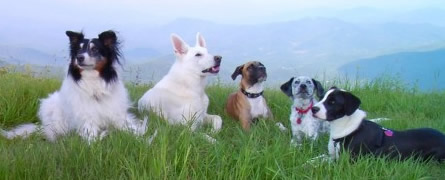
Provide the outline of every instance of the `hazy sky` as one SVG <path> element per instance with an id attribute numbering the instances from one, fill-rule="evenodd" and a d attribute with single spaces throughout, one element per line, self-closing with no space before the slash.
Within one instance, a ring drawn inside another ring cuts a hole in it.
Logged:
<path id="1" fill-rule="evenodd" d="M 413 9 L 434 7 L 439 8 L 445 8 L 445 1 L 441 0 L 144 0 L 71 0 L 0 0 L 0 14 L 1 18 L 17 18 L 29 20 L 47 21 L 58 23 L 63 23 L 69 21 L 73 23 L 97 20 L 108 22 L 117 21 L 123 21 L 131 24 L 144 23 L 163 24 L 173 19 L 180 17 L 185 17 L 196 18 L 226 23 L 258 23 L 274 21 L 286 20 L 301 13 L 305 13 L 310 9 L 347 9 L 359 7 L 366 7 L 396 11 L 407 11 Z"/>
<path id="2" fill-rule="evenodd" d="M 38 43 L 38 49 L 52 50 L 56 44 L 43 43 L 50 38 L 54 42 L 61 43 L 66 41 L 64 34 L 65 30 L 82 30 L 90 35 L 97 34 L 106 29 L 112 29 L 120 31 L 127 38 L 136 40 L 130 44 L 137 46 L 136 41 L 148 28 L 165 24 L 177 18 L 190 18 L 206 20 L 218 23 L 233 24 L 255 24 L 293 20 L 299 19 L 308 15 L 313 16 L 335 17 L 337 13 L 343 10 L 350 10 L 356 8 L 370 8 L 373 14 L 385 14 L 379 11 L 395 13 L 424 8 L 436 8 L 445 9 L 445 0 L 0 0 L 0 45 L 24 47 L 35 47 Z M 357 9 L 346 16 L 354 16 L 362 11 Z"/>

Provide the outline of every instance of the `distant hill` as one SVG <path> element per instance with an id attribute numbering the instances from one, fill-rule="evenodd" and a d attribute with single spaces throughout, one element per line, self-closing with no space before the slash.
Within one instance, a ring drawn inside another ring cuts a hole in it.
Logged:
<path id="1" fill-rule="evenodd" d="M 420 52 L 404 52 L 392 54 L 366 59 L 358 60 L 347 64 L 341 67 L 340 71 L 350 76 L 358 75 L 361 78 L 372 79 L 384 75 L 391 75 L 398 76 L 407 83 L 414 85 L 418 85 L 422 90 L 439 89 L 445 89 L 445 49 L 437 49 L 439 50 Z"/>
<path id="2" fill-rule="evenodd" d="M 162 55 L 161 53 L 151 48 L 135 48 L 133 49 L 123 50 L 123 54 L 125 59 L 127 63 L 135 63 L 146 62 L 151 60 Z"/>
<path id="3" fill-rule="evenodd" d="M 52 55 L 33 48 L 2 46 L 0 44 L 0 59 L 1 59 L 12 64 L 28 64 L 39 65 L 46 66 L 44 65 L 59 66 L 67 63 L 66 56 L 65 57 L 60 54 L 56 54 Z"/>
<path id="4" fill-rule="evenodd" d="M 319 75 L 323 74 L 334 75 L 338 72 L 338 68 L 347 63 L 360 59 L 398 52 L 418 50 L 426 51 L 445 47 L 445 27 L 429 24 L 419 24 L 403 22 L 355 23 L 349 22 L 336 18 L 330 18 L 314 17 L 282 22 L 253 25 L 220 24 L 203 20 L 182 18 L 157 27 L 121 27 L 118 34 L 123 40 L 123 54 L 126 66 L 143 68 L 144 77 L 156 77 L 152 74 L 165 74 L 163 66 L 174 61 L 170 38 L 170 33 L 177 33 L 193 46 L 195 42 L 196 32 L 201 32 L 207 41 L 208 49 L 210 53 L 223 56 L 221 71 L 221 77 L 230 81 L 230 75 L 237 66 L 249 60 L 259 60 L 265 64 L 269 73 L 269 80 L 286 81 L 290 76 L 301 75 Z M 6 47 L 7 51 L 0 52 L 0 57 L 11 63 L 27 63 L 43 65 L 65 64 L 67 60 L 67 38 L 62 32 L 52 32 L 53 39 L 49 37 L 45 39 L 45 46 L 54 45 L 58 50 L 56 54 L 41 50 L 39 45 L 41 41 L 35 40 L 36 45 L 31 48 L 16 48 Z M 0 38 L 5 35 L 0 28 Z M 95 36 L 86 32 L 88 37 Z M 376 14 L 371 9 L 369 14 Z M 356 13 L 360 9 L 349 12 Z M 36 38 L 41 36 L 32 36 Z"/>
<path id="5" fill-rule="evenodd" d="M 222 55 L 223 59 L 221 74 L 222 78 L 230 81 L 230 74 L 235 67 L 249 60 L 258 60 L 263 62 L 268 69 L 271 80 L 286 80 L 289 76 L 306 75 L 336 74 L 339 67 L 344 64 L 358 59 L 414 49 L 433 49 L 445 47 L 445 28 L 433 25 L 401 23 L 355 24 L 331 18 L 305 18 L 300 20 L 258 25 L 228 25 L 193 19 L 178 19 L 161 27 L 148 29 L 143 38 L 148 40 L 144 45 L 162 54 L 160 56 L 146 61 L 146 63 L 135 63 L 147 70 L 150 77 L 161 69 L 160 64 L 173 62 L 172 49 L 169 38 L 171 33 L 176 33 L 182 36 L 190 45 L 194 45 L 196 32 L 201 32 L 207 40 L 208 49 L 210 53 Z M 152 68 L 156 71 L 148 71 Z"/>

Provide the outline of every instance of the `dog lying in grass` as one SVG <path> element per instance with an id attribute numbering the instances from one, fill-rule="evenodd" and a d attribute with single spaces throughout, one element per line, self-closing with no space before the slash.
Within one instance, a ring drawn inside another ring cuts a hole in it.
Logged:
<path id="1" fill-rule="evenodd" d="M 113 128 L 133 132 L 137 137 L 145 134 L 146 130 L 147 118 L 143 121 L 135 118 L 135 116 L 128 112 L 131 102 L 124 84 L 120 78 L 119 67 L 119 58 L 120 56 L 119 45 L 116 35 L 113 31 L 106 31 L 99 34 L 98 38 L 86 39 L 83 33 L 68 31 L 65 33 L 69 37 L 70 47 L 70 61 L 67 74 L 63 81 L 60 89 L 41 101 L 38 113 L 41 125 L 31 124 L 27 124 L 21 125 L 8 131 L 1 130 L 1 134 L 6 138 L 11 139 L 17 137 L 25 137 L 34 132 L 38 131 L 42 132 L 48 141 L 55 141 L 59 137 L 67 134 L 73 131 L 89 142 L 101 139 L 108 134 L 108 130 Z"/>
<path id="2" fill-rule="evenodd" d="M 391 158 L 406 159 L 412 157 L 418 158 L 423 160 L 427 160 L 431 159 L 441 161 L 445 160 L 445 135 L 437 130 L 429 128 L 409 129 L 410 130 L 398 131 L 385 128 L 371 121 L 365 119 L 367 114 L 358 108 L 361 103 L 360 99 L 349 92 L 333 87 L 327 92 L 322 100 L 313 106 L 312 113 L 316 117 L 329 122 L 331 127 L 328 148 L 331 159 L 337 159 L 340 151 L 347 150 L 354 157 L 368 154 L 376 156 L 382 156 Z"/>

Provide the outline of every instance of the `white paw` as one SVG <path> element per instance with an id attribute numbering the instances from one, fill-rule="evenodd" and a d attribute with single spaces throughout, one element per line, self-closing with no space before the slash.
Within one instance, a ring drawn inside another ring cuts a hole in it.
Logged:
<path id="1" fill-rule="evenodd" d="M 206 140 L 212 144 L 216 143 L 217 142 L 216 139 L 215 139 L 212 137 L 206 134 L 203 134 L 203 135 Z"/>
<path id="2" fill-rule="evenodd" d="M 388 118 L 376 118 L 368 120 L 376 123 L 383 121 L 387 121 L 391 119 Z"/>
<path id="3" fill-rule="evenodd" d="M 147 141 L 148 145 L 151 145 L 154 139 L 157 135 L 158 134 L 158 130 L 156 129 L 154 133 L 152 133 L 154 134 L 150 136 Z"/>
<path id="4" fill-rule="evenodd" d="M 277 122 L 275 125 L 282 131 L 287 131 L 288 130 L 281 122 Z"/>
<path id="5" fill-rule="evenodd" d="M 321 163 L 328 162 L 329 162 L 329 163 L 333 161 L 333 160 L 330 156 L 326 154 L 322 154 L 322 155 L 312 158 L 304 163 L 303 165 L 309 164 L 315 167 L 318 167 Z"/>
<path id="6" fill-rule="evenodd" d="M 144 119 L 142 123 L 139 127 L 138 126 L 135 134 L 139 136 L 141 136 L 145 134 L 147 130 L 147 127 L 148 117 L 144 117 Z"/>
<path id="7" fill-rule="evenodd" d="M 290 145 L 293 147 L 299 147 L 303 145 L 296 140 L 295 139 L 291 139 Z"/>
<path id="8" fill-rule="evenodd" d="M 214 115 L 213 118 L 213 127 L 212 132 L 215 133 L 220 131 L 222 127 L 222 120 L 220 116 Z"/>

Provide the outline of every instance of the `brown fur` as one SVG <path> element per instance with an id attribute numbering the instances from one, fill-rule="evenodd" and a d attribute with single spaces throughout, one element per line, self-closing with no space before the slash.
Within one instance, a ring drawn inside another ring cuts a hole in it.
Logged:
<path id="1" fill-rule="evenodd" d="M 250 130 L 250 127 L 253 120 L 251 113 L 251 107 L 248 101 L 248 99 L 240 90 L 229 95 L 226 106 L 226 112 L 233 118 L 240 121 L 240 123 L 243 129 L 247 131 Z M 245 64 L 238 67 L 235 71 L 235 73 L 237 72 L 238 68 L 242 67 L 241 73 L 242 77 L 242 78 L 240 82 L 240 87 L 243 89 L 247 89 L 253 86 L 249 84 L 249 80 L 248 78 L 249 73 L 247 69 L 251 64 L 257 65 L 260 63 L 256 61 L 250 61 Z M 272 117 L 272 114 L 269 108 L 267 108 L 269 113 L 269 117 Z M 259 98 L 263 98 L 264 101 L 267 105 L 265 98 L 264 100 L 264 97 L 257 97 Z"/>
<path id="2" fill-rule="evenodd" d="M 102 72 L 103 69 L 108 62 L 108 59 L 105 58 L 96 63 L 94 69 L 99 72 Z"/>

